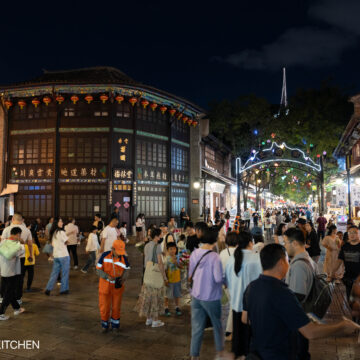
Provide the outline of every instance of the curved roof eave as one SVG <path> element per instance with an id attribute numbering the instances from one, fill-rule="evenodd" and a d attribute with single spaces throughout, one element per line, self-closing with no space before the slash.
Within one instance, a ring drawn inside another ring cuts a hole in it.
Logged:
<path id="1" fill-rule="evenodd" d="M 110 90 L 117 87 L 124 88 L 131 90 L 142 90 L 150 92 L 156 96 L 157 94 L 166 98 L 170 102 L 177 102 L 184 106 L 183 112 L 186 108 L 198 114 L 198 116 L 203 117 L 206 113 L 206 111 L 200 107 L 185 99 L 154 87 L 134 82 L 134 84 L 118 83 L 94 83 L 86 82 L 50 81 L 49 82 L 24 84 L 0 86 L 0 95 L 7 94 L 14 97 L 22 97 L 21 91 L 29 91 L 37 89 L 46 88 L 44 93 L 40 91 L 39 94 L 35 91 L 36 95 L 42 95 L 49 92 L 49 88 L 51 87 L 53 92 L 57 92 L 58 89 L 63 88 L 68 88 L 77 87 L 85 89 L 94 86 L 98 88 L 98 92 L 102 92 Z M 17 92 L 19 92 L 19 96 L 15 96 Z"/>

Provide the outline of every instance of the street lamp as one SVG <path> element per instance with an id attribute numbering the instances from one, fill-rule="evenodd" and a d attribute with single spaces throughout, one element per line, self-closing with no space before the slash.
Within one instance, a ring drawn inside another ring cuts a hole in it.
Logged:
<path id="1" fill-rule="evenodd" d="M 201 185 L 199 181 L 196 181 L 196 183 L 195 181 L 193 185 L 195 189 L 199 189 Z"/>

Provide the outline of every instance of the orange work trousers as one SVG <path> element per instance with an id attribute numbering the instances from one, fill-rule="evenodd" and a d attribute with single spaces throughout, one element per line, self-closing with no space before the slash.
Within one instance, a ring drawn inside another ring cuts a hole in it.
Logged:
<path id="1" fill-rule="evenodd" d="M 121 307 L 122 297 L 124 290 L 124 284 L 120 289 L 115 289 L 114 284 L 110 284 L 108 288 L 108 293 L 103 293 L 99 292 L 99 306 L 101 318 L 103 324 L 108 322 L 110 318 L 110 311 L 111 313 L 111 319 L 112 327 L 118 327 L 120 317 L 121 313 Z"/>

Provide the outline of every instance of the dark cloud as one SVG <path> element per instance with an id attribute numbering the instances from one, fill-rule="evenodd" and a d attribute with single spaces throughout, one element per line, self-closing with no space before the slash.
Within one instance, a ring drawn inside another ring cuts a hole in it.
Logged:
<path id="1" fill-rule="evenodd" d="M 219 61 L 225 62 L 246 69 L 258 69 L 277 70 L 283 66 L 321 67 L 330 66 L 338 64 L 344 51 L 356 45 L 360 34 L 360 22 L 358 18 L 360 11 L 360 0 L 324 0 L 316 3 L 309 8 L 309 16 L 314 19 L 324 22 L 324 27 L 301 27 L 288 29 L 273 42 L 262 46 L 260 49 L 246 49 L 238 53 L 232 54 L 222 58 L 215 58 Z"/>
<path id="2" fill-rule="evenodd" d="M 360 11 L 360 0 L 323 0 L 311 6 L 309 10 L 309 15 L 314 18 L 321 20 L 329 24 L 347 31 L 356 35 L 360 35 L 360 21 L 359 17 Z"/>

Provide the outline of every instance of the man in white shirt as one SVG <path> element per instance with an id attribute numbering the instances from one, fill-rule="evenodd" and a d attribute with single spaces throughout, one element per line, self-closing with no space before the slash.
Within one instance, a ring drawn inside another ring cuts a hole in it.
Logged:
<path id="1" fill-rule="evenodd" d="M 11 224 L 5 228 L 1 236 L 2 241 L 10 238 L 10 233 L 12 228 L 18 227 L 22 230 L 20 242 L 23 244 L 27 243 L 29 247 L 32 247 L 32 237 L 31 232 L 24 223 L 24 219 L 20 213 L 14 213 Z M 20 305 L 22 304 L 23 282 L 24 276 L 21 275 L 24 273 L 25 253 L 20 256 L 21 267 L 16 267 L 16 275 L 17 283 L 16 298 Z M 29 252 L 32 253 L 32 251 Z"/>
<path id="2" fill-rule="evenodd" d="M 118 239 L 118 234 L 116 230 L 118 224 L 118 220 L 116 218 L 112 218 L 109 223 L 102 232 L 101 235 L 101 241 L 100 252 L 102 253 L 107 251 L 111 251 L 112 247 L 114 241 Z"/>

